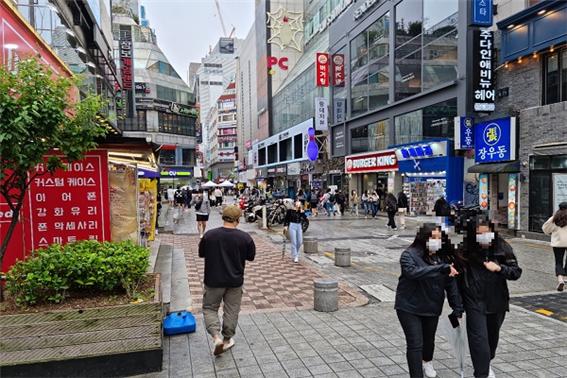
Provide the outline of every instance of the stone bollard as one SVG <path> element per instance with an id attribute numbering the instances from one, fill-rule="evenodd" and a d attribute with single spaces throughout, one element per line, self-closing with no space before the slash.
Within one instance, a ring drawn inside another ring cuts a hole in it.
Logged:
<path id="1" fill-rule="evenodd" d="M 334 280 L 329 280 L 322 279 L 320 280 L 314 280 L 314 310 L 322 312 L 332 312 L 338 310 L 338 281 Z"/>
<path id="2" fill-rule="evenodd" d="M 351 265 L 351 252 L 350 248 L 335 248 L 335 266 L 342 267 L 350 267 Z"/>
<path id="3" fill-rule="evenodd" d="M 304 244 L 304 253 L 309 254 L 317 254 L 318 252 L 318 242 L 315 238 L 311 237 L 305 237 L 303 238 Z"/>

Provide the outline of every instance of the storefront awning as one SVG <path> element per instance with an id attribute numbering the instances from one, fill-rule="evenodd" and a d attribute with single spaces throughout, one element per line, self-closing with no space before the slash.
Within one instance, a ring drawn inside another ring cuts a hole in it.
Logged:
<path id="1" fill-rule="evenodd" d="M 520 172 L 520 161 L 512 161 L 514 162 L 494 163 L 478 164 L 468 168 L 468 172 L 471 173 L 515 173 Z"/>

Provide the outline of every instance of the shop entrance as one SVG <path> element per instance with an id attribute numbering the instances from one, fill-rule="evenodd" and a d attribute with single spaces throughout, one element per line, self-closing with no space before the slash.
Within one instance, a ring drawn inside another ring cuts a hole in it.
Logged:
<path id="1" fill-rule="evenodd" d="M 361 188 L 361 193 L 367 191 L 370 193 L 375 190 L 379 192 L 381 191 L 383 192 L 388 186 L 388 172 L 381 172 L 379 173 L 369 173 L 361 174 L 359 187 Z"/>
<path id="2" fill-rule="evenodd" d="M 446 186 L 447 180 L 443 178 L 428 178 L 406 177 L 403 187 L 404 193 L 408 196 L 410 208 L 410 213 L 417 215 L 431 214 L 433 210 L 436 201 L 442 196 L 446 197 Z"/>

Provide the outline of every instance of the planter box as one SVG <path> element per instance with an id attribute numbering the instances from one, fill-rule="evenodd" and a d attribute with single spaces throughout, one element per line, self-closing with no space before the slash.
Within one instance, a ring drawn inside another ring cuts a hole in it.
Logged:
<path id="1" fill-rule="evenodd" d="M 159 275 L 156 275 L 156 285 L 154 301 L 147 303 L 33 313 L 0 316 L 0 370 L 3 377 L 61 377 L 124 376 L 160 371 L 162 367 L 162 327 L 163 311 L 159 290 Z"/>

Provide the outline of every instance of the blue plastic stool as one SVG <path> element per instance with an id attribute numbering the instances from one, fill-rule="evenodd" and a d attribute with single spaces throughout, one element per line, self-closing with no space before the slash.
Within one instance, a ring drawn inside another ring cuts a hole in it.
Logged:
<path id="1" fill-rule="evenodd" d="M 167 336 L 186 333 L 190 333 L 195 332 L 196 328 L 196 321 L 194 316 L 191 312 L 185 311 L 181 311 L 177 312 L 171 313 L 164 318 L 163 323 L 164 334 Z"/>

